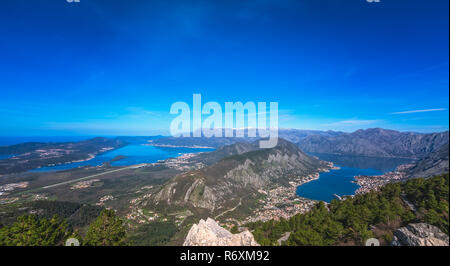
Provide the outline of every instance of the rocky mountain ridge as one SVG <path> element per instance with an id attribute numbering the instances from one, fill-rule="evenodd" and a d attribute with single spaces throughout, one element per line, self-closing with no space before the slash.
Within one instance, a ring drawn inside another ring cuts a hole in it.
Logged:
<path id="1" fill-rule="evenodd" d="M 234 206 L 243 198 L 256 197 L 260 194 L 259 190 L 275 186 L 289 186 L 290 180 L 297 180 L 317 172 L 320 167 L 327 167 L 326 163 L 314 157 L 310 157 L 304 153 L 293 143 L 280 139 L 277 146 L 271 149 L 260 149 L 240 154 L 229 156 L 208 167 L 193 171 L 183 173 L 175 177 L 153 196 L 152 204 L 160 206 L 175 206 L 196 209 L 200 208 L 205 209 L 210 213 L 217 213 L 221 210 Z"/>
<path id="2" fill-rule="evenodd" d="M 449 132 L 432 133 L 427 134 L 408 132 L 402 132 L 377 128 L 361 130 L 350 133 L 346 133 L 333 136 L 311 135 L 304 138 L 298 142 L 298 146 L 305 152 L 346 155 L 354 155 L 376 157 L 393 157 L 419 159 L 424 157 L 428 154 L 437 150 L 449 141 Z"/>
<path id="3" fill-rule="evenodd" d="M 428 177 L 444 173 L 449 172 L 449 143 L 445 143 L 442 147 L 435 151 L 430 153 L 425 157 L 420 160 L 412 167 L 406 170 L 407 176 L 412 177 Z"/>

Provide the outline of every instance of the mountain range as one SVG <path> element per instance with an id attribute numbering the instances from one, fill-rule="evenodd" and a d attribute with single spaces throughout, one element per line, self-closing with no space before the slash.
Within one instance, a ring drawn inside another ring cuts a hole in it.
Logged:
<path id="1" fill-rule="evenodd" d="M 215 148 L 240 142 L 253 142 L 259 139 L 258 137 L 247 137 L 248 130 L 240 130 L 232 129 L 233 136 L 237 136 L 238 133 L 242 133 L 243 137 L 210 137 L 212 138 L 204 137 L 203 133 L 200 137 L 167 137 L 155 139 L 149 142 L 155 145 L 179 146 L 192 147 L 198 146 L 207 147 L 211 147 Z M 306 137 L 316 135 L 328 137 L 338 136 L 345 133 L 341 132 L 335 131 L 304 130 L 296 129 L 278 129 L 278 135 L 279 137 L 291 142 L 296 143 L 305 138 Z M 225 129 L 222 129 L 222 136 L 225 136 Z"/>
<path id="2" fill-rule="evenodd" d="M 306 152 L 330 154 L 366 156 L 377 157 L 394 157 L 418 159 L 422 158 L 431 152 L 437 151 L 441 147 L 449 141 L 449 132 L 432 133 L 426 134 L 407 132 L 402 132 L 378 128 L 359 130 L 352 133 L 345 133 L 334 136 L 312 135 L 306 137 L 299 141 L 298 145 L 302 150 Z"/>
<path id="3" fill-rule="evenodd" d="M 440 147 L 449 142 L 449 132 L 428 133 L 402 132 L 378 128 L 372 128 L 370 129 L 360 130 L 350 133 L 331 131 L 303 130 L 293 129 L 279 129 L 279 137 L 297 144 L 304 152 L 313 153 L 347 155 L 358 156 L 419 159 L 424 157 L 431 152 L 437 151 Z M 192 147 L 199 146 L 216 148 L 240 142 L 253 142 L 258 138 L 238 137 L 227 138 L 223 137 L 219 138 L 195 137 L 165 137 L 150 141 L 152 145 L 160 145 Z"/>

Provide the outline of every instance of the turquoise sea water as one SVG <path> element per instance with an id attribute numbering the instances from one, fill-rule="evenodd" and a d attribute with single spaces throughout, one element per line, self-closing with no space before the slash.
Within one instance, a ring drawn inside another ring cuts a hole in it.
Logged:
<path id="1" fill-rule="evenodd" d="M 130 145 L 101 154 L 90 160 L 81 162 L 77 162 L 40 168 L 32 170 L 37 172 L 46 171 L 54 171 L 65 170 L 85 166 L 97 166 L 109 161 L 119 155 L 127 156 L 125 157 L 127 158 L 110 163 L 113 166 L 124 166 L 145 163 L 152 163 L 172 157 L 177 157 L 183 154 L 190 153 L 213 151 L 213 149 L 183 148 L 175 148 L 157 147 L 138 144 L 130 144 Z"/>
<path id="2" fill-rule="evenodd" d="M 7 159 L 13 157 L 13 155 L 0 155 L 0 160 L 5 159 Z"/>
<path id="3" fill-rule="evenodd" d="M 117 156 L 122 155 L 127 158 L 110 163 L 114 166 L 124 166 L 145 163 L 152 163 L 172 157 L 177 157 L 183 154 L 212 151 L 214 149 L 184 148 L 171 148 L 142 145 L 150 139 L 159 138 L 159 136 L 155 136 L 153 137 L 118 137 L 122 138 L 130 144 L 124 147 L 103 153 L 90 160 L 86 161 L 63 164 L 54 166 L 44 167 L 32 170 L 30 170 L 36 172 L 55 171 L 66 170 L 86 166 L 98 166 L 113 159 Z M 0 136 L 0 146 L 13 145 L 26 142 L 69 142 L 86 140 L 92 138 L 91 136 L 62 136 L 14 137 L 10 137 Z M 14 155 L 0 155 L 0 160 L 12 157 Z"/>
<path id="4" fill-rule="evenodd" d="M 352 182 L 357 175 L 380 175 L 394 169 L 399 165 L 409 162 L 411 161 L 406 159 L 384 158 L 378 158 L 358 156 L 342 156 L 332 155 L 312 154 L 322 159 L 328 161 L 332 161 L 335 165 L 341 167 L 339 170 L 331 170 L 330 172 L 320 173 L 319 179 L 307 183 L 302 185 L 297 188 L 297 195 L 306 198 L 328 202 L 335 198 L 334 193 L 340 196 L 347 195 L 353 195 L 358 188 L 358 185 Z"/>

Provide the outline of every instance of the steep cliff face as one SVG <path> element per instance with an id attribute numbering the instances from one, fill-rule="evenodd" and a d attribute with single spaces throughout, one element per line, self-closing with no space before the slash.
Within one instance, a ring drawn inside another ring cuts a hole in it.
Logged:
<path id="1" fill-rule="evenodd" d="M 437 150 L 449 140 L 449 132 L 424 134 L 407 132 L 401 132 L 377 128 L 361 130 L 351 133 L 347 133 L 334 136 L 312 135 L 304 138 L 298 142 L 299 147 L 303 150 L 307 152 L 331 154 L 354 155 L 370 156 L 375 157 L 398 157 L 411 158 L 415 159 L 424 157 L 428 154 Z"/>
<path id="2" fill-rule="evenodd" d="M 280 139 L 278 145 L 274 148 L 257 150 L 231 156 L 221 160 L 213 165 L 202 169 L 181 174 L 177 176 L 170 182 L 163 187 L 154 197 L 154 203 L 159 205 L 164 204 L 208 209 L 212 214 L 217 209 L 226 207 L 229 203 L 235 201 L 252 193 L 258 193 L 258 190 L 265 189 L 271 186 L 278 185 L 288 185 L 291 180 L 299 180 L 313 173 L 317 172 L 319 168 L 324 167 L 324 162 L 309 156 L 296 147 L 296 145 L 287 141 Z"/>
<path id="3" fill-rule="evenodd" d="M 407 175 L 411 177 L 428 177 L 444 173 L 449 172 L 449 142 L 441 147 L 436 151 L 431 153 L 424 158 L 418 161 L 414 166 L 407 170 Z"/>
<path id="4" fill-rule="evenodd" d="M 396 246 L 449 246 L 449 236 L 444 233 L 438 228 L 434 226 L 424 223 L 417 223 L 415 224 L 410 224 L 405 227 L 400 228 L 394 232 L 394 239 L 391 245 Z"/>
<path id="5" fill-rule="evenodd" d="M 220 226 L 217 222 L 210 218 L 206 220 L 201 219 L 198 224 L 194 224 L 191 228 L 182 246 L 260 246 L 255 240 L 253 236 L 249 231 L 245 231 L 238 234 L 233 234 L 228 231 Z"/>

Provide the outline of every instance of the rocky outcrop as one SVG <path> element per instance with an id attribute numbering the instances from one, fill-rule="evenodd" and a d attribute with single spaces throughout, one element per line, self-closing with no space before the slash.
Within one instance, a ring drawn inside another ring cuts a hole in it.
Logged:
<path id="1" fill-rule="evenodd" d="M 415 224 L 410 224 L 405 227 L 400 228 L 394 232 L 394 239 L 391 245 L 394 246 L 449 246 L 449 236 L 444 233 L 438 228 L 434 226 L 424 223 L 417 223 Z"/>
<path id="2" fill-rule="evenodd" d="M 254 239 L 253 235 L 249 231 L 245 231 L 238 234 L 233 234 L 228 231 L 220 226 L 214 219 L 208 218 L 206 221 L 201 219 L 198 224 L 194 224 L 191 228 L 182 246 L 260 246 Z"/>

